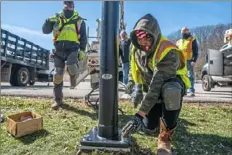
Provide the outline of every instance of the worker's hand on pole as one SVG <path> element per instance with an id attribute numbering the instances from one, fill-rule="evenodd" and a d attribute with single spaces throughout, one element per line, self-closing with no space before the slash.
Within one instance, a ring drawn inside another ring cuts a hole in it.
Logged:
<path id="1" fill-rule="evenodd" d="M 126 86 L 125 93 L 127 94 L 131 94 L 133 91 L 134 83 L 131 79 L 130 82 L 129 80 Z"/>
<path id="2" fill-rule="evenodd" d="M 78 52 L 78 60 L 81 61 L 83 60 L 85 56 L 85 52 L 81 50 Z"/>
<path id="3" fill-rule="evenodd" d="M 142 85 L 140 84 L 136 84 L 134 88 L 134 90 L 131 96 L 131 100 L 134 105 L 134 108 L 137 108 L 138 104 L 140 104 L 143 99 Z"/>
<path id="4" fill-rule="evenodd" d="M 144 130 L 142 129 L 145 128 L 144 122 L 147 122 L 147 120 L 146 116 L 142 116 L 139 112 L 135 114 L 129 122 L 127 122 L 127 123 L 122 129 L 122 135 L 123 137 L 127 137 L 131 134 L 136 132 L 140 130 Z"/>

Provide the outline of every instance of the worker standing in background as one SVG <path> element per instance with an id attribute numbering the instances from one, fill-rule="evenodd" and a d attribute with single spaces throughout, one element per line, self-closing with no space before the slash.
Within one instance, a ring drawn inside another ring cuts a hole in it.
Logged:
<path id="1" fill-rule="evenodd" d="M 129 62 L 130 48 L 131 40 L 129 39 L 125 30 L 122 30 L 120 33 L 120 37 L 121 39 L 119 45 L 119 56 L 121 60 L 122 64 L 123 74 L 123 83 L 126 85 L 128 82 L 128 77 L 130 65 Z"/>
<path id="2" fill-rule="evenodd" d="M 133 46 L 131 53 L 131 65 L 130 74 L 135 84 L 135 88 L 132 94 L 132 102 L 141 103 L 139 110 L 129 122 L 123 127 L 122 132 L 123 136 L 126 136 L 138 130 L 147 131 L 154 131 L 160 128 L 160 132 L 158 138 L 158 146 L 157 155 L 171 155 L 171 138 L 177 126 L 177 122 L 182 106 L 182 101 L 185 91 L 185 89 L 190 87 L 190 82 L 188 77 L 186 77 L 187 72 L 186 61 L 182 52 L 177 47 L 161 34 L 161 30 L 157 21 L 151 14 L 147 14 L 136 22 L 133 30 L 130 35 L 130 38 Z M 144 85 L 147 88 L 145 96 L 143 98 Z"/>
<path id="3" fill-rule="evenodd" d="M 184 27 L 181 29 L 182 39 L 178 40 L 176 44 L 180 50 L 181 49 L 184 53 L 185 57 L 187 61 L 187 63 L 188 75 L 191 82 L 191 87 L 189 93 L 190 91 L 190 96 L 195 96 L 195 92 L 194 83 L 195 76 L 194 67 L 198 57 L 198 47 L 197 43 L 196 38 L 191 35 L 189 29 L 186 27 Z"/>
<path id="4" fill-rule="evenodd" d="M 53 39 L 55 48 L 54 59 L 55 71 L 53 79 L 54 87 L 53 91 L 54 93 L 54 98 L 55 102 L 52 106 L 53 110 L 57 110 L 59 106 L 63 103 L 63 78 L 65 70 L 65 62 L 66 60 L 67 69 L 70 76 L 70 82 L 71 88 L 75 88 L 78 74 L 78 61 L 82 61 L 85 55 L 85 50 L 87 42 L 86 31 L 86 26 L 83 18 L 80 17 L 78 12 L 74 10 L 74 1 L 63 1 L 64 7 L 62 11 L 47 19 L 44 24 L 42 28 L 44 34 L 50 34 L 53 30 Z"/>

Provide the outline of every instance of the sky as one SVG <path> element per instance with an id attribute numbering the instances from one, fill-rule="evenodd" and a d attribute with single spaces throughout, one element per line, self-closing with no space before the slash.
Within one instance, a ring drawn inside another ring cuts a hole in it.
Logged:
<path id="1" fill-rule="evenodd" d="M 127 24 L 126 31 L 129 34 L 137 20 L 147 13 L 151 14 L 158 20 L 162 33 L 167 36 L 167 35 L 180 29 L 184 26 L 191 28 L 198 26 L 209 25 L 232 23 L 232 2 L 226 1 L 207 1 L 203 2 L 195 1 L 189 2 L 180 1 L 172 2 L 168 1 L 164 2 L 158 1 L 126 1 L 124 4 L 125 23 Z M 42 25 L 47 18 L 62 10 L 63 5 L 62 1 L 3 1 L 1 4 L 1 28 L 9 31 L 45 48 L 50 50 L 53 48 L 52 39 L 52 35 L 46 35 L 42 33 Z M 75 1 L 75 10 L 79 12 L 80 16 L 87 19 L 86 23 L 90 31 L 90 36 L 96 36 L 96 28 L 97 24 L 96 19 L 101 18 L 102 2 L 100 1 Z"/>

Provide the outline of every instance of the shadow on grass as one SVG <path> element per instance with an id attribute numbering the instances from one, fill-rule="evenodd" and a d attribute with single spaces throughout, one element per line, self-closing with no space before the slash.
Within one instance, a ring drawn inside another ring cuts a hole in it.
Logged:
<path id="1" fill-rule="evenodd" d="M 48 136 L 50 134 L 47 130 L 43 129 L 41 130 L 36 132 L 29 135 L 26 135 L 22 137 L 17 138 L 17 140 L 21 141 L 22 142 L 27 145 L 28 144 L 30 144 L 34 142 L 34 141 L 39 139 L 40 138 Z"/>
<path id="2" fill-rule="evenodd" d="M 80 109 L 74 107 L 64 103 L 64 104 L 61 105 L 61 108 L 67 110 L 67 111 L 71 111 L 78 114 L 82 115 L 87 116 L 94 120 L 97 120 L 97 114 L 96 113 L 92 113 L 84 110 L 80 110 Z"/>
<path id="3" fill-rule="evenodd" d="M 219 155 L 223 154 L 227 155 L 232 154 L 232 138 L 227 137 L 223 137 L 215 134 L 199 134 L 189 133 L 188 128 L 189 127 L 193 126 L 197 127 L 197 124 L 193 123 L 181 118 L 179 118 L 178 122 L 178 126 L 176 131 L 173 136 L 173 140 L 172 143 L 174 147 L 173 150 L 173 155 L 191 155 L 202 154 Z M 137 149 L 132 153 L 145 154 L 152 154 L 150 155 L 156 154 L 149 149 L 140 148 L 135 142 L 135 147 L 131 147 Z M 132 116 L 133 115 L 119 115 L 119 124 L 120 128 L 121 128 L 125 125 L 127 121 L 129 121 Z M 141 133 L 147 136 L 158 137 L 159 132 L 158 132 L 154 135 L 146 135 L 145 133 Z M 142 150 L 140 151 L 138 153 L 138 150 Z M 211 128 L 209 127 L 204 127 L 207 128 Z"/>
<path id="4" fill-rule="evenodd" d="M 174 135 L 173 140 L 173 144 L 175 148 L 173 151 L 175 155 L 187 155 L 185 154 L 191 155 L 202 154 L 219 155 L 223 154 L 227 155 L 232 154 L 232 138 L 224 137 L 218 135 L 212 134 L 199 134 L 189 133 L 186 129 L 190 126 L 196 126 L 196 124 L 190 122 L 184 119 L 179 119 L 179 122 L 178 127 Z M 210 128 L 210 126 L 206 127 L 204 128 Z"/>

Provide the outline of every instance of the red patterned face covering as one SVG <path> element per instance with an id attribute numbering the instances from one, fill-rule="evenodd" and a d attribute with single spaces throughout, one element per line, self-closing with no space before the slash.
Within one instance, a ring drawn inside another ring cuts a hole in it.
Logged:
<path id="1" fill-rule="evenodd" d="M 136 35 L 138 39 L 149 39 L 150 37 L 150 36 L 147 32 L 142 30 L 138 30 L 137 32 L 136 30 Z M 150 48 L 150 46 L 144 45 L 140 45 L 141 47 L 144 51 L 148 51 Z"/>
<path id="2" fill-rule="evenodd" d="M 137 38 L 141 39 L 147 37 L 148 35 L 148 33 L 147 32 L 142 30 L 138 30 L 137 32 L 136 30 L 136 34 Z"/>

